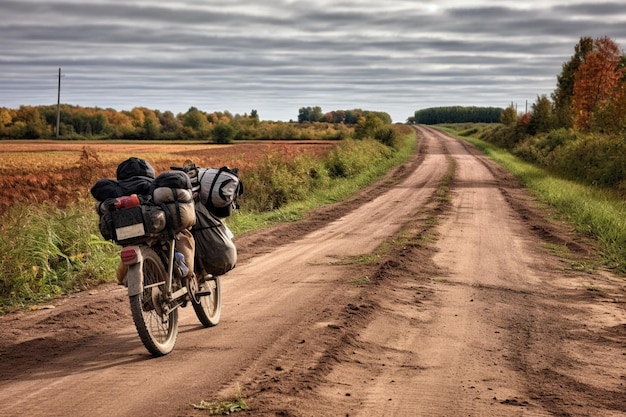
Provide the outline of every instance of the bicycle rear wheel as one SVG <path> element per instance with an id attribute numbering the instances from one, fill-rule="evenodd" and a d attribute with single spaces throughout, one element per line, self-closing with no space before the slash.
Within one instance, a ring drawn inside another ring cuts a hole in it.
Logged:
<path id="1" fill-rule="evenodd" d="M 171 352 L 176 342 L 178 331 L 178 310 L 175 309 L 164 315 L 162 295 L 164 291 L 166 273 L 159 257 L 152 249 L 144 248 L 143 253 L 143 292 L 130 297 L 130 306 L 134 323 L 141 340 L 144 345 L 153 356 L 162 356 Z"/>

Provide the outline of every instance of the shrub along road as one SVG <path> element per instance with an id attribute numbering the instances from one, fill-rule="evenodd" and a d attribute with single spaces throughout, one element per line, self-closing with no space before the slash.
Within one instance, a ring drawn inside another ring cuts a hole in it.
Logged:
<path id="1" fill-rule="evenodd" d="M 177 346 L 170 355 L 155 360 L 148 355 L 135 333 L 123 288 L 108 286 L 62 299 L 54 309 L 12 314 L 0 318 L 0 416 L 203 416 L 208 412 L 194 409 L 189 404 L 231 398 L 240 392 L 250 407 L 249 415 L 278 416 L 492 416 L 512 415 L 607 416 L 626 415 L 626 293 L 623 279 L 602 271 L 581 271 L 593 251 L 563 225 L 545 221 L 550 211 L 533 201 L 513 179 L 466 144 L 429 128 L 418 127 L 419 151 L 411 161 L 348 202 L 317 211 L 304 221 L 238 237 L 240 264 L 223 279 L 222 321 L 216 328 L 202 329 L 190 308 L 183 309 Z"/>

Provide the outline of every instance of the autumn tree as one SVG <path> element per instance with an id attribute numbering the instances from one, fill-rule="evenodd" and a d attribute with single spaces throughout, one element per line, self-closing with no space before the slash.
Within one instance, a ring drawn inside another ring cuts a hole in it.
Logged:
<path id="1" fill-rule="evenodd" d="M 171 111 L 159 112 L 161 111 L 155 111 L 155 114 L 159 120 L 161 127 L 162 132 L 166 134 L 174 134 L 182 128 L 182 124 L 180 122 Z"/>
<path id="2" fill-rule="evenodd" d="M 572 110 L 574 126 L 581 130 L 589 130 L 593 120 L 594 113 L 603 111 L 617 92 L 623 77 L 623 70 L 620 66 L 623 54 L 618 45 L 607 37 L 595 39 L 593 49 L 584 56 L 584 62 L 580 64 L 574 76 L 575 80 L 572 101 Z"/>
<path id="3" fill-rule="evenodd" d="M 42 118 L 38 108 L 33 106 L 21 106 L 17 112 L 14 120 L 17 122 L 23 122 L 19 124 L 21 130 L 20 134 L 22 138 L 31 139 L 36 139 L 50 137 L 52 136 L 52 129 L 46 124 L 44 119 Z"/>
<path id="4" fill-rule="evenodd" d="M 626 83 L 622 82 L 620 86 L 616 90 L 614 95 L 608 104 L 594 114 L 592 121 L 590 125 L 590 129 L 600 131 L 611 134 L 620 134 L 622 135 L 626 133 Z"/>
<path id="5" fill-rule="evenodd" d="M 365 117 L 360 120 L 355 127 L 354 132 L 354 138 L 359 139 L 363 139 L 369 137 L 375 137 L 377 131 L 382 128 L 385 124 L 383 120 L 377 115 L 373 113 L 368 113 Z"/>
<path id="6" fill-rule="evenodd" d="M 131 133 L 134 131 L 133 122 L 130 116 L 125 112 L 118 112 L 112 109 L 107 109 L 104 113 L 109 125 L 111 126 L 111 138 L 123 138 L 131 136 Z"/>
<path id="7" fill-rule="evenodd" d="M 207 117 L 199 110 L 195 107 L 191 107 L 184 116 L 183 119 L 183 126 L 192 130 L 196 132 L 201 132 L 205 130 L 207 122 Z"/>
<path id="8" fill-rule="evenodd" d="M 561 73 L 557 77 L 557 87 L 552 96 L 554 103 L 555 113 L 559 126 L 568 128 L 573 126 L 572 112 L 571 108 L 574 91 L 575 75 L 579 67 L 584 61 L 586 54 L 593 49 L 593 39 L 590 37 L 582 37 L 574 48 L 575 52 L 569 61 L 563 64 Z"/>
<path id="9" fill-rule="evenodd" d="M 0 128 L 5 128 L 3 127 L 10 125 L 13 119 L 13 118 L 10 110 L 6 108 L 0 108 Z"/>

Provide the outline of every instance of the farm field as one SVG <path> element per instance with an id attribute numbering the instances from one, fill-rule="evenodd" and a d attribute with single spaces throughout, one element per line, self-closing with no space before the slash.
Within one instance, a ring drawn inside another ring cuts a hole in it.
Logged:
<path id="1" fill-rule="evenodd" d="M 114 178 L 117 165 L 124 160 L 132 156 L 143 158 L 150 162 L 158 174 L 169 169 L 170 165 L 181 165 L 185 160 L 190 159 L 199 166 L 210 167 L 220 167 L 225 165 L 239 168 L 244 178 L 246 169 L 250 169 L 269 154 L 278 154 L 290 156 L 306 153 L 315 156 L 323 155 L 335 146 L 336 142 L 312 141 L 279 141 L 250 142 L 222 145 L 188 142 L 155 142 L 151 141 L 131 142 L 65 142 L 36 140 L 38 141 L 0 141 L 0 214 L 16 202 L 31 203 L 52 202 L 62 207 L 68 202 L 87 198 L 92 184 L 100 178 Z"/>

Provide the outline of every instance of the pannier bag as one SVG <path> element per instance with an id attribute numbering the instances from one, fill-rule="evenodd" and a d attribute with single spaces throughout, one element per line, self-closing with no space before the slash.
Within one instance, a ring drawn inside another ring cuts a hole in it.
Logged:
<path id="1" fill-rule="evenodd" d="M 191 231 L 195 241 L 195 255 L 196 269 L 203 268 L 206 272 L 216 276 L 223 275 L 235 267 L 237 260 L 237 250 L 232 240 L 232 233 L 224 223 L 214 215 L 202 204 L 196 204 L 196 216 L 197 220 L 196 224 L 192 227 Z"/>
<path id="2" fill-rule="evenodd" d="M 167 217 L 167 226 L 169 231 L 174 234 L 190 227 L 196 223 L 196 215 L 190 179 L 184 172 L 178 171 L 161 173 L 153 182 L 154 189 L 152 195 L 154 204 L 161 206 L 166 213 Z"/>
<path id="3" fill-rule="evenodd" d="M 140 243 L 152 236 L 160 234 L 166 228 L 166 214 L 161 207 L 148 204 L 142 204 L 138 196 L 134 195 L 125 197 L 108 199 L 97 204 L 97 211 L 100 216 L 99 227 L 101 233 L 104 238 L 108 240 L 112 240 L 121 245 L 126 245 Z M 126 205 L 129 198 L 133 203 Z"/>
<path id="4" fill-rule="evenodd" d="M 235 205 L 237 197 L 243 194 L 243 185 L 237 174 L 238 172 L 236 168 L 231 170 L 227 167 L 223 167 L 219 169 L 209 168 L 202 168 L 198 169 L 198 180 L 200 187 L 199 195 L 201 203 L 205 205 L 211 213 L 218 217 L 223 218 L 230 216 Z"/>

